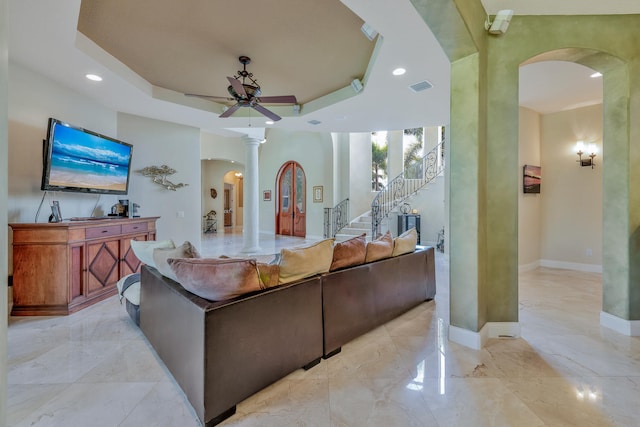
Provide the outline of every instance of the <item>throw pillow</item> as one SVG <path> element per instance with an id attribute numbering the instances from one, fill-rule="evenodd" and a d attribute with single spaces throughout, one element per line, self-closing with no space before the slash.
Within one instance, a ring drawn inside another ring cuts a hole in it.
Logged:
<path id="1" fill-rule="evenodd" d="M 318 274 L 328 272 L 332 263 L 333 255 L 333 238 L 320 241 L 308 246 L 288 249 L 282 248 L 280 254 L 280 264 L 279 283 L 282 284 L 291 282 Z"/>
<path id="2" fill-rule="evenodd" d="M 175 248 L 156 248 L 153 252 L 153 259 L 157 269 L 161 274 L 175 281 L 178 281 L 177 277 L 169 265 L 167 261 L 170 258 L 200 258 L 200 255 L 197 249 L 190 242 L 186 241 L 183 244 Z"/>
<path id="3" fill-rule="evenodd" d="M 367 243 L 366 250 L 365 262 L 367 263 L 391 257 L 393 250 L 393 238 L 388 230 L 385 234 L 374 240 Z"/>
<path id="4" fill-rule="evenodd" d="M 279 274 L 280 268 L 278 264 L 275 264 L 258 262 L 257 265 L 259 277 L 261 282 L 265 288 L 276 286 L 279 284 Z"/>
<path id="5" fill-rule="evenodd" d="M 143 263 L 155 268 L 156 267 L 153 258 L 153 253 L 154 249 L 159 248 L 175 248 L 174 242 L 172 240 L 152 241 L 143 241 L 131 240 L 130 242 L 131 248 L 138 259 Z"/>
<path id="6" fill-rule="evenodd" d="M 415 228 L 411 228 L 403 233 L 399 236 L 394 239 L 394 244 L 393 249 L 392 256 L 396 256 L 408 253 L 414 252 L 417 244 L 417 232 Z"/>
<path id="7" fill-rule="evenodd" d="M 213 301 L 222 301 L 234 298 L 246 293 L 263 289 L 259 278 L 255 259 L 222 259 L 200 258 L 169 258 L 168 263 L 178 279 L 179 283 L 188 291 L 205 299 Z"/>
<path id="8" fill-rule="evenodd" d="M 363 234 L 345 241 L 336 243 L 334 247 L 332 264 L 329 271 L 333 271 L 342 268 L 363 264 L 365 260 L 366 252 L 366 233 Z"/>

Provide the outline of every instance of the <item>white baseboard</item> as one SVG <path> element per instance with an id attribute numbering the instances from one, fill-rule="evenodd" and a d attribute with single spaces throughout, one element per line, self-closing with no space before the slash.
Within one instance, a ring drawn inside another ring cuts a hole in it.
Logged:
<path id="1" fill-rule="evenodd" d="M 520 326 L 518 322 L 487 322 L 479 332 L 475 332 L 454 326 L 449 325 L 449 340 L 458 344 L 474 349 L 480 349 L 485 346 L 489 338 L 518 338 L 520 335 Z"/>
<path id="2" fill-rule="evenodd" d="M 578 271 L 598 273 L 602 273 L 602 265 L 577 263 L 549 260 L 540 260 L 539 262 L 541 267 L 564 269 L 574 270 Z"/>
<path id="3" fill-rule="evenodd" d="M 600 322 L 601 326 L 611 329 L 621 334 L 628 336 L 640 336 L 640 320 L 626 320 L 613 315 L 602 311 L 600 314 Z"/>
<path id="4" fill-rule="evenodd" d="M 449 335 L 449 340 L 456 343 L 472 349 L 481 349 L 483 345 L 483 341 L 480 333 L 461 328 L 455 326 L 449 325 L 448 330 L 449 330 L 448 337 Z"/>
<path id="5" fill-rule="evenodd" d="M 534 270 L 540 267 L 540 259 L 536 261 L 531 263 L 520 265 L 519 264 L 518 271 L 520 273 L 522 273 Z"/>

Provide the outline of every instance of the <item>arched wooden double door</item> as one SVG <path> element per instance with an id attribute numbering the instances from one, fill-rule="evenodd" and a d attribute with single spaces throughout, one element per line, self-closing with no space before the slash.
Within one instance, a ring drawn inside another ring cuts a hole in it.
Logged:
<path id="1" fill-rule="evenodd" d="M 304 171 L 298 163 L 293 161 L 289 161 L 280 168 L 277 178 L 277 187 L 276 228 L 276 234 L 302 237 L 306 237 L 306 179 Z"/>

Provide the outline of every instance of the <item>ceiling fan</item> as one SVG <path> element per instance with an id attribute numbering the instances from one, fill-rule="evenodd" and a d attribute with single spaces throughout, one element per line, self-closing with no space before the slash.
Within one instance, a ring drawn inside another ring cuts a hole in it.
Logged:
<path id="1" fill-rule="evenodd" d="M 263 106 L 259 103 L 296 104 L 297 102 L 296 97 L 292 95 L 276 96 L 261 96 L 261 88 L 252 74 L 246 70 L 246 66 L 252 61 L 248 56 L 240 56 L 239 61 L 243 66 L 243 70 L 239 70 L 237 75 L 233 77 L 227 77 L 230 84 L 227 89 L 232 97 L 225 97 L 194 94 L 184 94 L 188 96 L 198 97 L 210 100 L 216 100 L 235 101 L 236 103 L 221 114 L 219 118 L 225 118 L 230 116 L 241 107 L 250 107 L 274 121 L 279 121 L 281 117 Z"/>

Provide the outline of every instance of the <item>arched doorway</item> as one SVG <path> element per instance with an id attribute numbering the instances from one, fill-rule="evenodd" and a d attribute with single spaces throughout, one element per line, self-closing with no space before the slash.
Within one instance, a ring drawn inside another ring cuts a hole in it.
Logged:
<path id="1" fill-rule="evenodd" d="M 277 175 L 276 190 L 276 234 L 302 237 L 306 237 L 306 177 L 303 169 L 296 161 L 289 161 L 282 165 Z"/>

